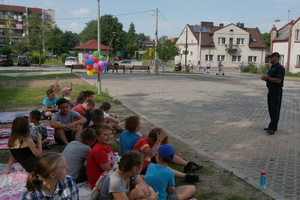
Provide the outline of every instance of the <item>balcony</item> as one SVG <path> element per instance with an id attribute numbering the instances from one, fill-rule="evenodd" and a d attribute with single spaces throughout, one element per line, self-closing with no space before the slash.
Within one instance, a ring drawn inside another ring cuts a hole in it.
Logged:
<path id="1" fill-rule="evenodd" d="M 238 49 L 238 45 L 229 44 L 225 44 L 226 50 L 229 52 L 236 52 Z"/>

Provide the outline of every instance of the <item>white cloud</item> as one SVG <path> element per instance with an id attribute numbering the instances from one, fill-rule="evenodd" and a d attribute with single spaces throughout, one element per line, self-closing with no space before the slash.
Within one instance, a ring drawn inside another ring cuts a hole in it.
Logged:
<path id="1" fill-rule="evenodd" d="M 86 16 L 90 14 L 92 12 L 87 8 L 80 8 L 82 9 L 72 11 L 71 13 L 75 16 Z"/>
<path id="2" fill-rule="evenodd" d="M 73 22 L 67 25 L 60 25 L 59 27 L 64 31 L 70 31 L 74 33 L 80 33 L 83 29 L 85 25 L 86 24 L 82 24 L 77 22 Z"/>

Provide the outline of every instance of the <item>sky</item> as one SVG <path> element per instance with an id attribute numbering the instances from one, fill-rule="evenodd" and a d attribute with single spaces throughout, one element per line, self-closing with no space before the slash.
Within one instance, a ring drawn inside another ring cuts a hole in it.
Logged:
<path id="1" fill-rule="evenodd" d="M 100 0 L 100 15 L 110 14 L 118 18 L 119 22 L 123 24 L 123 30 L 127 32 L 131 21 L 135 26 L 136 33 L 143 33 L 155 40 L 156 19 L 155 10 L 158 9 L 158 37 L 165 36 L 171 38 L 178 37 L 186 24 L 194 25 L 199 24 L 201 21 L 212 22 L 216 25 L 222 24 L 227 25 L 233 23 L 235 24 L 239 22 L 244 23 L 246 28 L 253 28 L 258 27 L 262 33 L 269 32 L 274 24 L 278 29 L 285 25 L 290 20 L 300 18 L 300 0 L 205 0 L 113 0 Z M 58 27 L 64 31 L 70 31 L 80 33 L 85 27 L 87 22 L 97 18 L 98 12 L 98 0 L 0 0 L 0 4 L 24 6 L 55 10 L 55 20 Z M 278 18 L 281 22 L 275 22 Z"/>

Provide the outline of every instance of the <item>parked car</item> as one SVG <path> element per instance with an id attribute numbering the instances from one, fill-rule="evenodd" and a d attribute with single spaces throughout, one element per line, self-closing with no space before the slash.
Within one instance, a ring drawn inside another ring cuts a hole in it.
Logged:
<path id="1" fill-rule="evenodd" d="M 65 66 L 67 67 L 71 67 L 73 65 L 77 65 L 78 63 L 76 58 L 74 57 L 67 57 L 65 61 Z"/>
<path id="2" fill-rule="evenodd" d="M 26 66 L 24 65 L 29 66 L 31 65 L 31 63 L 29 59 L 28 56 L 18 56 L 17 61 L 17 65 L 20 66 Z"/>
<path id="3" fill-rule="evenodd" d="M 143 63 L 137 60 L 120 60 L 122 61 L 118 61 L 119 66 L 120 65 L 124 65 L 125 67 L 125 69 L 131 69 L 131 67 L 136 65 L 137 66 L 143 65 Z"/>
<path id="4" fill-rule="evenodd" d="M 9 55 L 0 55 L 0 65 L 3 66 L 13 66 L 13 61 Z"/>

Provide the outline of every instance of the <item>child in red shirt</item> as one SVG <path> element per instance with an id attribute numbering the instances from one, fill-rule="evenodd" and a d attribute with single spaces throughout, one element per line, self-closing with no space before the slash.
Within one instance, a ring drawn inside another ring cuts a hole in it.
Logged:
<path id="1" fill-rule="evenodd" d="M 109 125 L 103 124 L 96 127 L 96 137 L 98 142 L 95 145 L 92 149 L 88 156 L 87 161 L 87 165 L 86 170 L 88 181 L 92 189 L 93 188 L 94 188 L 97 181 L 101 174 L 112 169 L 115 154 L 113 149 L 110 144 L 112 142 L 113 136 L 112 130 L 113 130 Z"/>

